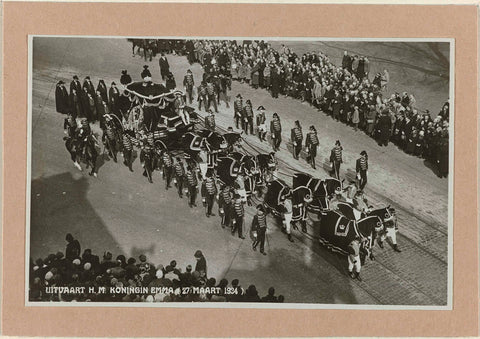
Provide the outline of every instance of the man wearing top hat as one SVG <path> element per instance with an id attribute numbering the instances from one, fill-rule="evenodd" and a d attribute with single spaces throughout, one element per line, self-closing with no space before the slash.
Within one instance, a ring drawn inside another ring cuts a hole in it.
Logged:
<path id="1" fill-rule="evenodd" d="M 266 141 L 267 128 L 266 121 L 265 109 L 263 106 L 259 106 L 257 110 L 258 110 L 258 112 L 256 118 L 256 122 L 258 134 L 260 141 Z"/>

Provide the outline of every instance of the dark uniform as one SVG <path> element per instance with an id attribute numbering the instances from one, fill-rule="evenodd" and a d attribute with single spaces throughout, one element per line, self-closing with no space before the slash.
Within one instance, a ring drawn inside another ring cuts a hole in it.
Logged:
<path id="1" fill-rule="evenodd" d="M 174 166 L 174 173 L 175 177 L 174 179 L 174 183 L 177 188 L 178 192 L 180 198 L 183 198 L 183 180 L 185 173 L 184 166 L 183 168 L 183 164 L 180 159 L 179 161 L 178 158 Z"/>
<path id="2" fill-rule="evenodd" d="M 171 188 L 170 184 L 173 172 L 173 161 L 171 156 L 168 152 L 164 152 L 162 156 L 162 159 L 163 177 L 166 181 L 166 189 Z"/>
<path id="3" fill-rule="evenodd" d="M 63 81 L 59 81 L 58 85 L 57 83 L 55 94 L 56 110 L 59 113 L 66 114 L 69 112 L 70 108 L 69 99 L 69 95 Z"/>
<path id="4" fill-rule="evenodd" d="M 82 87 L 80 82 L 79 81 L 77 76 L 74 76 L 72 82 L 70 84 L 70 93 L 72 93 L 74 89 L 78 95 L 79 94 L 80 94 L 82 90 Z"/>
<path id="5" fill-rule="evenodd" d="M 207 94 L 207 98 L 208 100 L 207 105 L 207 109 L 209 109 L 211 104 L 213 104 L 214 108 L 216 113 L 218 113 L 217 100 L 216 102 L 215 93 L 215 87 L 213 83 L 212 82 L 208 82 L 206 86 Z"/>
<path id="6" fill-rule="evenodd" d="M 162 80 L 166 80 L 165 79 L 170 72 L 169 64 L 167 59 L 163 54 L 159 59 L 159 64 Z"/>
<path id="7" fill-rule="evenodd" d="M 391 135 L 392 122 L 390 117 L 387 113 L 383 113 L 380 117 L 377 123 L 378 137 L 378 141 L 380 146 L 387 146 Z"/>
<path id="8" fill-rule="evenodd" d="M 264 213 L 262 214 L 257 214 L 253 217 L 252 226 L 252 230 L 256 233 L 256 237 L 252 245 L 253 250 L 256 250 L 256 248 L 260 243 L 260 251 L 262 254 L 266 254 L 264 251 L 264 247 L 267 227 L 266 218 L 266 214 Z"/>
<path id="9" fill-rule="evenodd" d="M 293 157 L 298 160 L 300 152 L 301 152 L 303 139 L 303 135 L 302 130 L 300 126 L 295 126 L 291 131 L 291 138 L 293 146 Z"/>
<path id="10" fill-rule="evenodd" d="M 219 206 L 219 211 L 220 215 L 222 218 L 221 223 L 222 227 L 229 227 L 231 222 L 232 216 L 232 191 L 230 186 L 226 186 L 220 191 L 218 204 Z"/>
<path id="11" fill-rule="evenodd" d="M 342 152 L 343 148 L 341 146 L 337 145 L 331 150 L 330 161 L 332 164 L 332 171 L 329 173 L 335 178 L 340 180 L 340 167 L 342 162 Z"/>
<path id="12" fill-rule="evenodd" d="M 253 134 L 253 115 L 254 117 L 252 105 L 248 100 L 247 102 L 243 108 L 242 115 L 242 128 L 248 136 L 248 131 L 250 131 L 250 134 Z"/>
<path id="13" fill-rule="evenodd" d="M 368 160 L 366 156 L 362 156 L 361 158 L 357 159 L 356 164 L 356 169 L 358 184 L 358 189 L 362 191 L 367 183 L 367 182 Z"/>
<path id="14" fill-rule="evenodd" d="M 195 171 L 188 169 L 185 175 L 186 183 L 186 184 L 188 188 L 189 202 L 189 207 L 196 206 L 196 199 L 198 182 L 197 177 Z"/>
<path id="15" fill-rule="evenodd" d="M 122 136 L 123 150 L 124 164 L 128 167 L 131 172 L 133 172 L 132 166 L 133 160 L 133 137 L 131 134 L 134 132 L 130 131 L 125 131 Z"/>
<path id="16" fill-rule="evenodd" d="M 266 118 L 265 114 L 263 110 L 260 110 L 256 117 L 256 122 L 258 134 L 260 141 L 266 141 Z"/>
<path id="17" fill-rule="evenodd" d="M 64 120 L 64 129 L 66 134 L 71 138 L 75 137 L 75 133 L 76 131 L 78 126 L 76 121 L 73 115 L 71 114 L 69 114 Z"/>
<path id="18" fill-rule="evenodd" d="M 216 124 L 215 120 L 215 116 L 212 114 L 211 114 L 205 118 L 205 128 L 213 132 L 215 132 Z"/>
<path id="19" fill-rule="evenodd" d="M 154 165 L 154 157 L 152 144 L 150 144 L 147 139 L 143 144 L 141 148 L 140 156 L 140 160 L 142 164 L 144 169 L 143 176 L 147 177 L 149 182 L 153 184 L 152 176 Z"/>
<path id="20" fill-rule="evenodd" d="M 280 120 L 278 117 L 274 117 L 271 122 L 270 125 L 270 130 L 272 138 L 273 148 L 274 151 L 278 151 L 282 140 L 281 139 L 281 133 L 282 129 Z"/>
<path id="21" fill-rule="evenodd" d="M 216 193 L 217 191 L 216 185 L 214 180 L 213 177 L 210 176 L 206 177 L 202 185 L 202 189 L 201 192 L 203 199 L 203 203 L 205 204 L 206 208 L 206 213 L 207 217 L 208 217 L 214 214 L 212 214 L 212 210 Z"/>
<path id="22" fill-rule="evenodd" d="M 241 96 L 237 96 L 237 97 L 234 102 L 234 120 L 236 128 L 239 129 L 239 122 L 240 122 L 242 118 L 243 106 L 243 101 Z"/>
<path id="23" fill-rule="evenodd" d="M 202 82 L 200 86 L 198 88 L 198 96 L 197 100 L 199 104 L 198 108 L 201 112 L 201 108 L 203 102 L 203 104 L 206 112 L 208 110 L 207 105 L 207 89 L 206 84 Z"/>
<path id="24" fill-rule="evenodd" d="M 190 104 L 191 104 L 193 100 L 193 96 L 194 80 L 192 72 L 189 70 L 185 76 L 183 82 L 183 84 L 186 90 L 188 99 Z"/>
<path id="25" fill-rule="evenodd" d="M 234 202 L 232 206 L 233 222 L 232 230 L 232 234 L 233 236 L 237 230 L 239 238 L 244 238 L 242 234 L 243 221 L 245 212 L 244 209 L 244 203 L 240 197 L 234 201 Z"/>
<path id="26" fill-rule="evenodd" d="M 307 159 L 311 165 L 314 169 L 316 168 L 315 159 L 317 152 L 317 148 L 319 144 L 318 136 L 317 135 L 316 131 L 312 131 L 307 134 L 306 138 L 306 142 L 305 146 L 309 154 L 309 155 Z"/>
<path id="27" fill-rule="evenodd" d="M 109 101 L 110 111 L 114 114 L 121 120 L 122 118 L 119 107 L 119 103 L 120 95 L 119 91 L 113 82 L 112 85 L 109 90 Z"/>

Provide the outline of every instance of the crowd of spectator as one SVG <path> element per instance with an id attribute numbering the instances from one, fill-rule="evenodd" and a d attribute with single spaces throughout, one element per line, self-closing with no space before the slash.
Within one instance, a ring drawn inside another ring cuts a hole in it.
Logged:
<path id="1" fill-rule="evenodd" d="M 409 154 L 423 158 L 437 166 L 439 176 L 448 176 L 449 124 L 449 102 L 445 102 L 437 116 L 433 118 L 428 109 L 422 111 L 416 105 L 416 99 L 414 95 L 407 92 L 386 95 L 390 78 L 387 70 L 372 76 L 370 72 L 370 62 L 367 57 L 344 53 L 341 65 L 334 65 L 326 54 L 310 52 L 304 54 L 300 57 L 283 44 L 279 50 L 274 49 L 271 44 L 263 41 L 244 41 L 240 44 L 235 40 L 196 40 L 186 42 L 182 45 L 176 44 L 177 53 L 186 55 L 190 63 L 199 62 L 205 70 L 204 79 L 225 77 L 246 83 L 255 88 L 262 88 L 269 91 L 273 98 L 283 95 L 306 102 L 335 119 L 351 126 L 354 131 L 360 130 L 377 140 L 380 146 L 385 146 L 390 142 Z"/>
<path id="2" fill-rule="evenodd" d="M 50 254 L 45 258 L 39 258 L 35 261 L 30 260 L 29 289 L 29 301 L 99 302 L 283 302 L 285 298 L 281 295 L 276 296 L 274 287 L 270 287 L 266 296 L 260 297 L 255 285 L 250 285 L 246 288 L 242 288 L 238 279 L 233 279 L 230 284 L 228 280 L 224 278 L 218 281 L 214 278 L 207 276 L 207 262 L 202 252 L 198 249 L 194 255 L 196 262 L 195 266 L 189 265 L 183 270 L 177 266 L 177 262 L 173 259 L 168 265 L 152 264 L 144 254 L 139 255 L 138 260 L 133 257 L 127 258 L 123 255 L 114 256 L 111 252 L 105 251 L 101 259 L 89 249 L 85 249 L 82 254 L 80 242 L 68 233 L 66 237 L 67 245 L 64 253 L 60 252 Z M 64 294 L 54 287 L 69 288 Z M 157 293 L 144 293 L 145 290 L 152 291 L 160 291 Z M 131 291 L 140 291 L 132 294 Z"/>

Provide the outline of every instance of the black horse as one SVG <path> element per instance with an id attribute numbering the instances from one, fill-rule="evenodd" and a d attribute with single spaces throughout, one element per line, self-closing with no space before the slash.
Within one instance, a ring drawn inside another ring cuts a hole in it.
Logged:
<path id="1" fill-rule="evenodd" d="M 382 221 L 378 216 L 374 215 L 368 216 L 357 221 L 349 219 L 336 211 L 329 210 L 324 213 L 320 222 L 319 237 L 320 243 L 332 251 L 346 255 L 348 254 L 348 246 L 358 235 L 362 240 L 362 244 L 370 253 L 373 246 L 376 234 L 382 229 Z M 373 258 L 373 254 L 371 254 L 371 258 Z"/>
<path id="2" fill-rule="evenodd" d="M 294 188 L 296 187 L 305 186 L 310 188 L 313 194 L 313 200 L 308 209 L 310 212 L 319 214 L 329 208 L 329 204 L 328 202 L 330 197 L 337 192 L 342 190 L 342 182 L 337 179 L 333 178 L 329 178 L 322 180 L 314 177 L 309 174 L 303 173 L 295 173 L 293 177 L 293 181 L 292 183 Z"/>
<path id="3" fill-rule="evenodd" d="M 389 205 L 385 207 L 375 209 L 368 211 L 360 211 L 356 210 L 352 204 L 346 203 L 338 203 L 338 208 L 340 213 L 345 217 L 350 220 L 358 220 L 364 218 L 373 216 L 378 217 L 381 221 L 381 229 L 377 230 L 386 232 L 387 225 L 391 225 L 393 223 L 397 229 L 397 217 L 395 212 L 393 208 Z"/>
<path id="4" fill-rule="evenodd" d="M 283 217 L 284 209 L 282 201 L 284 197 L 291 196 L 292 204 L 292 222 L 300 222 L 303 230 L 305 230 L 307 217 L 307 210 L 308 206 L 312 201 L 312 190 L 305 186 L 302 186 L 291 189 L 283 180 L 276 179 L 269 183 L 267 187 L 267 191 L 264 198 L 264 204 L 273 215 L 279 218 Z"/>
<path id="5" fill-rule="evenodd" d="M 90 170 L 89 175 L 97 177 L 96 160 L 97 162 L 98 152 L 96 146 L 96 141 L 93 135 L 88 135 L 84 140 L 80 140 L 77 138 L 71 138 L 69 137 L 65 138 L 65 145 L 71 156 L 72 161 L 74 162 L 74 166 L 81 170 L 80 162 L 84 162 L 87 168 L 91 167 L 91 172 Z"/>

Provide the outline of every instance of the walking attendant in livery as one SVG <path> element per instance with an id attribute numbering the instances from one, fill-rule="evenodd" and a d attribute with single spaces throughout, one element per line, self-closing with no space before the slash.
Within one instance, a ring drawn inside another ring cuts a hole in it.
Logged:
<path id="1" fill-rule="evenodd" d="M 362 151 L 360 154 L 361 157 L 356 161 L 356 172 L 357 186 L 359 190 L 363 191 L 367 183 L 368 169 L 368 156 L 366 151 Z"/>
<path id="2" fill-rule="evenodd" d="M 295 126 L 291 131 L 291 139 L 293 146 L 293 155 L 294 159 L 298 160 L 302 148 L 303 136 L 302 129 L 300 125 L 300 124 L 299 120 L 295 121 Z"/>
<path id="3" fill-rule="evenodd" d="M 276 217 L 282 220 L 282 231 L 287 234 L 289 241 L 293 242 L 291 234 L 291 228 L 297 229 L 296 222 L 300 222 L 302 227 L 302 231 L 306 232 L 307 210 L 308 206 L 312 201 L 312 193 L 311 189 L 305 186 L 299 186 L 292 189 L 283 181 L 279 179 L 275 179 L 268 184 L 266 193 L 264 199 L 264 204 L 269 212 L 270 212 Z"/>
<path id="4" fill-rule="evenodd" d="M 316 167 L 315 159 L 317 154 L 317 148 L 319 144 L 318 135 L 317 137 L 317 132 L 314 126 L 312 126 L 314 125 L 310 126 L 310 130 L 306 137 L 306 141 L 305 145 L 307 153 L 308 153 L 307 160 L 311 165 L 314 170 Z"/>

